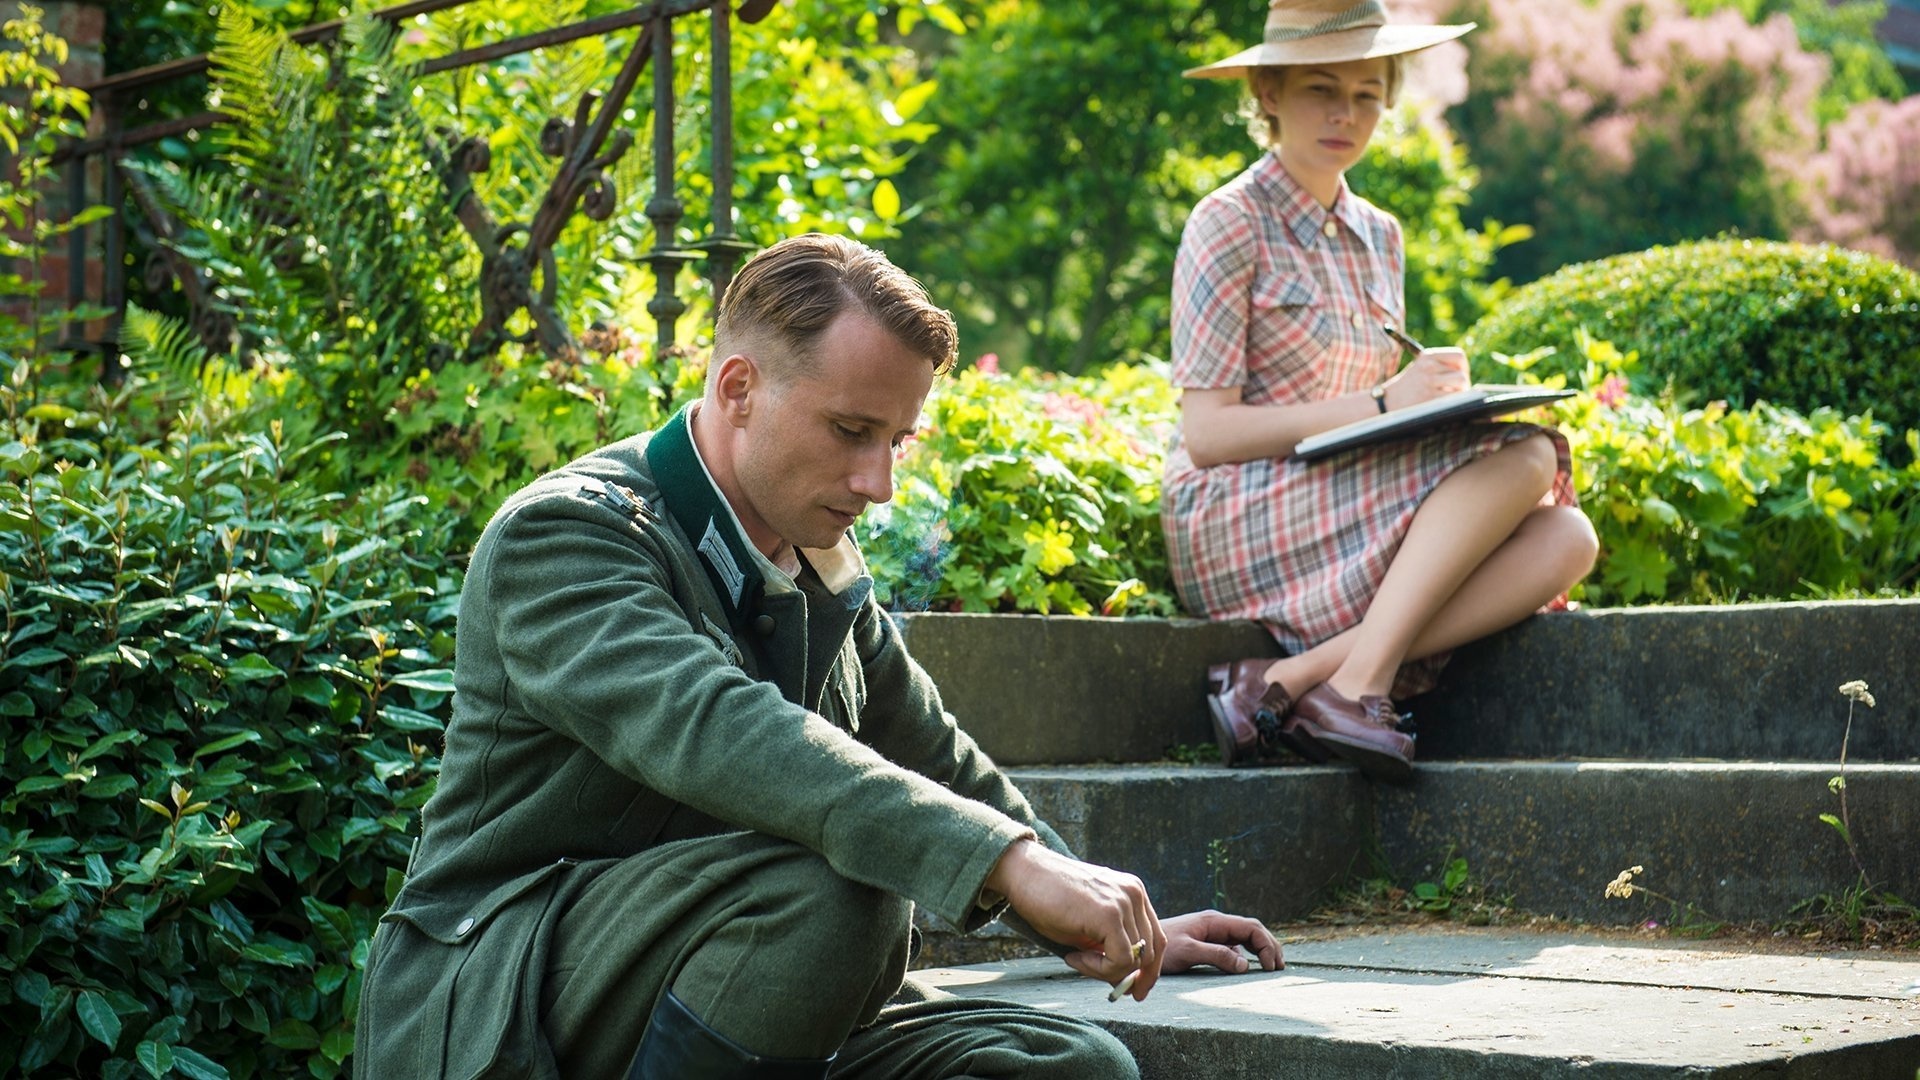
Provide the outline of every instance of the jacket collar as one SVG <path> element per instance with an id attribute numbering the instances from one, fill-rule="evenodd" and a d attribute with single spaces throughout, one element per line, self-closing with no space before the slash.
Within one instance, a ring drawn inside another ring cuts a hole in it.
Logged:
<path id="1" fill-rule="evenodd" d="M 694 447 L 688 423 L 690 407 L 679 411 L 649 439 L 644 452 L 667 511 L 694 545 L 701 564 L 714 587 L 736 634 L 743 631 L 758 605 L 766 583 L 760 556 L 745 539 L 737 518 L 712 483 Z"/>
<path id="2" fill-rule="evenodd" d="M 719 492 L 692 439 L 689 425 L 696 402 L 680 410 L 647 442 L 645 455 L 666 509 L 693 545 L 735 631 L 741 631 L 759 608 L 762 597 L 794 590 L 794 582 L 749 543 L 734 511 Z M 850 534 L 830 549 L 799 549 L 799 554 L 831 595 L 843 594 L 866 578 L 868 569 Z M 867 590 L 855 589 L 863 599 Z"/>

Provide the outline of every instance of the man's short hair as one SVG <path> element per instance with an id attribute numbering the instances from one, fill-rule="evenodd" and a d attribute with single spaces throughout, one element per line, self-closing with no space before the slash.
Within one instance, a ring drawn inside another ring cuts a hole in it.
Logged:
<path id="1" fill-rule="evenodd" d="M 938 375 L 952 368 L 957 352 L 957 329 L 950 313 L 932 303 L 923 287 L 877 250 L 844 237 L 813 233 L 785 239 L 752 258 L 730 285 L 720 305 L 715 327 L 715 360 L 743 350 L 744 345 L 784 344 L 787 357 L 751 357 L 777 379 L 795 372 L 780 369 L 785 360 L 801 371 L 812 364 L 818 339 L 842 310 L 859 309 L 912 351 L 929 359 Z"/>

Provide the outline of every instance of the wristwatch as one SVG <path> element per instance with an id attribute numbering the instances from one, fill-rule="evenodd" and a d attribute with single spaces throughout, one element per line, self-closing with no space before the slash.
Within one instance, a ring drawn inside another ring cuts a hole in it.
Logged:
<path id="1" fill-rule="evenodd" d="M 1370 392 L 1379 412 L 1383 414 L 1389 410 L 1385 399 L 1386 395 L 1386 386 L 1384 382 L 1374 386 Z"/>

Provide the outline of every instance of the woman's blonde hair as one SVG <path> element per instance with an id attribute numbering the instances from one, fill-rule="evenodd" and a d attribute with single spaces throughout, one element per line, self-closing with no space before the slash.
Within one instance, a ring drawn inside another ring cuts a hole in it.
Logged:
<path id="1" fill-rule="evenodd" d="M 1278 147 L 1281 135 L 1278 117 L 1266 112 L 1261 102 L 1262 93 L 1268 90 L 1276 92 L 1283 86 L 1288 73 L 1296 69 L 1294 65 L 1254 66 L 1247 70 L 1248 98 L 1243 101 L 1241 112 L 1246 120 L 1250 137 L 1264 150 L 1272 150 Z M 1385 102 L 1390 106 L 1396 103 L 1403 79 L 1403 57 L 1399 55 L 1387 56 L 1387 69 Z"/>

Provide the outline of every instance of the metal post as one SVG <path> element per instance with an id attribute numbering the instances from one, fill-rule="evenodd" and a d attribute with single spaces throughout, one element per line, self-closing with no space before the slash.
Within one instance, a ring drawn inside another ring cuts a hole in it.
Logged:
<path id="1" fill-rule="evenodd" d="M 675 230 L 685 211 L 674 190 L 674 88 L 673 45 L 669 15 L 661 15 L 653 32 L 654 103 L 654 191 L 644 211 L 655 227 L 655 245 L 645 258 L 655 273 L 656 290 L 647 310 L 657 323 L 656 348 L 663 353 L 675 346 L 676 321 L 687 305 L 675 295 L 679 268 L 699 255 L 677 247 Z"/>
<path id="2" fill-rule="evenodd" d="M 729 287 L 739 258 L 754 249 L 754 245 L 740 239 L 734 229 L 732 210 L 732 189 L 734 182 L 733 140 L 733 107 L 731 91 L 731 5 L 729 0 L 718 0 L 712 8 L 711 160 L 713 180 L 711 211 L 712 230 L 709 238 L 696 246 L 707 252 L 715 315 Z"/>

